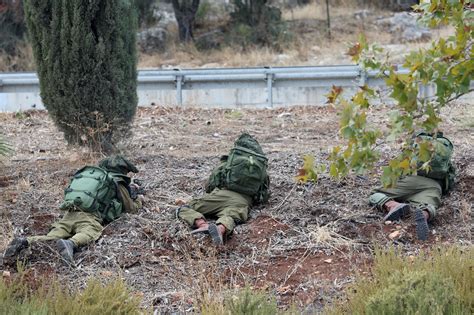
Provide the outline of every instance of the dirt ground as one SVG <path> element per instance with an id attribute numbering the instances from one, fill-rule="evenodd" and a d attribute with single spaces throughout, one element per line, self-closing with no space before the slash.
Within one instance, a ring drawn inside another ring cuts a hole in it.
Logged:
<path id="1" fill-rule="evenodd" d="M 54 277 L 71 287 L 83 287 L 87 279 L 93 277 L 106 281 L 118 276 L 123 278 L 135 294 L 143 297 L 143 307 L 163 313 L 199 311 L 198 304 L 207 296 L 217 297 L 232 289 L 248 286 L 263 289 L 275 295 L 280 306 L 284 308 L 292 304 L 308 313 L 315 313 L 343 296 L 342 289 L 353 282 L 357 273 L 368 274 L 374 245 L 397 246 L 406 253 L 415 255 L 420 249 L 453 244 L 472 245 L 472 228 L 471 213 L 474 200 L 474 143 L 472 106 L 455 104 L 444 112 L 443 130 L 455 143 L 454 160 L 459 172 L 457 188 L 444 201 L 432 225 L 429 240 L 423 244 L 416 240 L 412 219 L 389 225 L 381 222 L 382 215 L 367 205 L 367 195 L 378 183 L 377 170 L 366 176 L 352 176 L 338 183 L 323 174 L 316 184 L 296 185 L 294 178 L 305 154 L 313 154 L 318 162 L 324 162 L 330 146 L 339 143 L 336 111 L 329 107 L 297 107 L 268 110 L 209 110 L 190 108 L 140 108 L 134 121 L 133 136 L 120 144 L 120 150 L 134 162 L 141 171 L 136 177 L 143 180 L 146 190 L 144 208 L 137 214 L 128 214 L 106 226 L 100 240 L 76 253 L 77 268 L 68 267 L 61 262 L 53 244 L 37 244 L 24 254 L 28 259 L 26 269 L 38 276 Z M 86 164 L 98 161 L 87 150 L 68 146 L 45 112 L 34 112 L 0 114 L 0 130 L 15 148 L 14 154 L 0 168 L 1 209 L 0 252 L 15 234 L 25 236 L 46 233 L 51 223 L 62 215 L 58 208 L 72 172 Z M 205 236 L 196 237 L 189 234 L 189 228 L 175 218 L 176 202 L 203 195 L 203 184 L 221 154 L 225 154 L 241 131 L 247 131 L 256 136 L 269 158 L 272 196 L 268 204 L 252 208 L 248 222 L 239 226 L 223 248 L 216 249 Z M 368 115 L 378 124 L 386 125 L 388 108 L 379 107 Z M 389 144 L 381 145 L 383 155 L 381 165 L 395 152 Z M 394 231 L 401 232 L 394 239 L 388 237 Z M 1 270 L 14 271 L 5 266 Z"/>

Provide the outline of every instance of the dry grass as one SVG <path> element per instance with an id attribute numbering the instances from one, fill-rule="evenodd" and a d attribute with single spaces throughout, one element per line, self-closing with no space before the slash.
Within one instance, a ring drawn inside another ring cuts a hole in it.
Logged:
<path id="1" fill-rule="evenodd" d="M 325 1 L 318 0 L 320 1 L 315 1 L 303 6 L 298 6 L 291 8 L 283 9 L 282 15 L 283 19 L 287 21 L 316 19 L 319 20 L 326 20 L 327 17 Z M 354 1 L 345 1 L 347 5 L 340 5 L 335 6 L 330 4 L 330 17 L 333 18 L 341 16 L 346 16 L 348 13 L 348 6 L 354 8 L 353 12 L 358 8 Z"/>
<path id="2" fill-rule="evenodd" d="M 139 68 L 174 67 L 202 67 L 206 68 L 215 67 L 239 67 L 243 66 L 247 67 L 258 66 L 278 65 L 282 66 L 289 65 L 293 65 L 301 60 L 305 60 L 307 53 L 304 49 L 297 47 L 293 49 L 285 51 L 284 54 L 279 54 L 267 47 L 255 48 L 249 51 L 244 51 L 234 47 L 226 47 L 220 50 L 204 51 L 199 51 L 192 47 L 186 46 L 176 46 L 164 55 L 148 55 L 144 54 L 140 56 L 139 64 Z"/>

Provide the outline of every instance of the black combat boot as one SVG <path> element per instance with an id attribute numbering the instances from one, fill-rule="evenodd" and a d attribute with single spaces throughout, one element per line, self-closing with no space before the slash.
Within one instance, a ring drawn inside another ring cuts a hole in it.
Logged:
<path id="1" fill-rule="evenodd" d="M 73 264 L 74 262 L 74 257 L 73 257 L 76 246 L 73 241 L 69 240 L 60 239 L 56 242 L 58 250 L 63 259 L 69 263 Z"/>
<path id="2" fill-rule="evenodd" d="M 221 224 L 218 225 L 214 224 L 209 224 L 209 233 L 213 241 L 216 245 L 223 245 L 224 241 L 224 237 L 226 230 L 225 226 Z"/>
<path id="3" fill-rule="evenodd" d="M 416 231 L 418 239 L 422 241 L 426 241 L 428 239 L 429 231 L 428 222 L 429 216 L 429 212 L 426 210 L 421 208 L 417 208 L 415 211 L 415 215 L 414 217 L 416 225 Z"/>
<path id="4" fill-rule="evenodd" d="M 383 221 L 396 221 L 406 216 L 410 213 L 410 208 L 409 204 L 401 203 L 397 202 L 393 200 L 388 200 L 383 206 L 388 212 L 386 216 L 384 217 Z"/>
<path id="5" fill-rule="evenodd" d="M 22 250 L 28 248 L 29 244 L 26 238 L 14 238 L 7 247 L 4 253 L 3 260 L 4 260 L 4 264 L 10 265 L 15 264 L 18 257 L 18 256 Z"/>

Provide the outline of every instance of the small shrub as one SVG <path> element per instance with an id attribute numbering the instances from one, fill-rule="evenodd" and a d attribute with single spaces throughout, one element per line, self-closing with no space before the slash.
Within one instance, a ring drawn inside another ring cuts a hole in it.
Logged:
<path id="1" fill-rule="evenodd" d="M 201 313 L 204 315 L 273 315 L 283 313 L 278 310 L 276 300 L 270 295 L 262 291 L 255 290 L 247 287 L 228 295 L 222 300 L 218 298 L 215 298 L 211 300 L 206 300 L 201 307 Z"/>
<path id="2" fill-rule="evenodd" d="M 227 41 L 236 45 L 243 46 L 241 47 L 247 48 L 252 44 L 255 42 L 254 35 L 254 31 L 251 26 L 241 23 L 232 26 L 228 35 Z"/>
<path id="3" fill-rule="evenodd" d="M 412 272 L 402 275 L 398 272 L 394 273 L 390 278 L 390 284 L 385 288 L 375 293 L 366 301 L 366 314 L 372 315 L 383 314 L 396 314 L 403 310 L 401 313 L 406 314 L 458 314 L 461 310 L 460 302 L 458 298 L 455 294 L 455 287 L 452 280 L 430 272 L 424 271 L 419 272 Z"/>
<path id="4" fill-rule="evenodd" d="M 208 18 L 208 17 L 213 9 L 212 4 L 208 1 L 202 1 L 200 4 L 195 17 L 195 25 L 197 26 L 205 24 L 205 23 Z"/>
<path id="5" fill-rule="evenodd" d="M 225 301 L 226 309 L 229 314 L 236 315 L 270 315 L 277 314 L 278 310 L 276 302 L 274 298 L 269 296 L 265 293 L 256 291 L 249 288 L 245 288 L 236 295 L 229 298 Z"/>
<path id="6" fill-rule="evenodd" d="M 151 25 L 156 22 L 156 20 L 153 14 L 153 12 L 157 3 L 157 0 L 134 0 L 134 3 L 137 9 L 138 13 L 138 18 L 139 26 L 142 27 L 147 27 Z"/>
<path id="7" fill-rule="evenodd" d="M 12 152 L 12 149 L 9 143 L 0 135 L 0 157 L 2 157 L 6 156 Z"/>
<path id="8" fill-rule="evenodd" d="M 30 272 L 20 271 L 20 273 L 10 278 L 4 278 L 0 279 L 0 314 L 66 314 L 70 315 L 89 314 L 93 315 L 96 314 L 141 314 L 144 312 L 139 308 L 140 300 L 135 296 L 131 295 L 122 280 L 116 280 L 106 285 L 102 285 L 96 280 L 89 281 L 85 289 L 81 292 L 77 291 L 71 292 L 67 290 L 56 280 L 36 279 Z"/>
<path id="9" fill-rule="evenodd" d="M 348 300 L 332 309 L 327 313 L 337 314 L 472 314 L 474 310 L 474 295 L 472 291 L 474 276 L 472 269 L 474 265 L 474 252 L 472 248 L 464 249 L 454 247 L 445 249 L 433 250 L 428 254 L 423 252 L 416 256 L 404 257 L 393 249 L 385 252 L 377 248 L 371 278 L 360 277 L 348 291 Z"/>

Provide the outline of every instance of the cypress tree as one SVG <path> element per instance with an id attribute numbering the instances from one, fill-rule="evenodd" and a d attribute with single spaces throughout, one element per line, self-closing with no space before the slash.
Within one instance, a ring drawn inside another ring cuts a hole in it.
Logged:
<path id="1" fill-rule="evenodd" d="M 58 127 L 63 132 L 68 143 L 92 146 L 98 149 L 110 149 L 113 141 L 112 136 L 126 130 L 134 116 L 137 104 L 136 83 L 136 37 L 137 21 L 135 7 L 131 0 L 90 0 L 86 1 L 66 0 L 25 0 L 25 13 L 30 39 L 32 43 L 40 84 L 41 97 L 48 112 Z"/>

